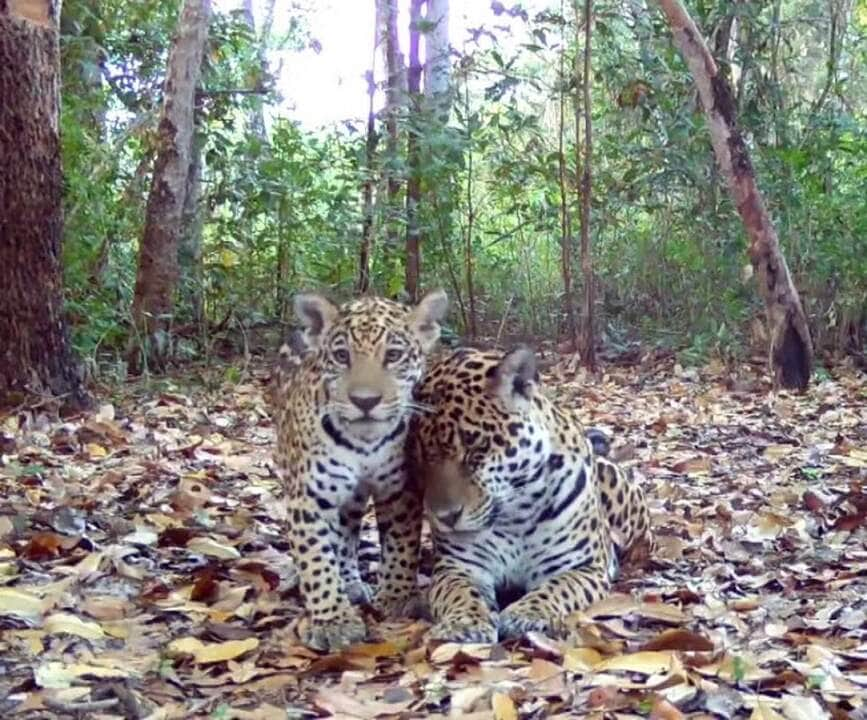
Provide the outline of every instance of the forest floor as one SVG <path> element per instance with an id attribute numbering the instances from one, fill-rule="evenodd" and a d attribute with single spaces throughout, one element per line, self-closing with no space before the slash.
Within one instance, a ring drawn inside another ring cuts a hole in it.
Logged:
<path id="1" fill-rule="evenodd" d="M 111 390 L 92 414 L 60 421 L 33 410 L 0 417 L 0 715 L 4 718 L 195 718 L 265 720 L 292 717 L 399 718 L 458 716 L 502 719 L 559 717 L 739 718 L 813 720 L 867 716 L 867 379 L 843 365 L 803 396 L 771 392 L 755 368 L 744 366 L 733 375 L 720 366 L 683 370 L 671 358 L 609 369 L 599 379 L 574 378 L 555 365 L 548 376 L 549 390 L 581 409 L 587 421 L 614 433 L 615 452 L 644 469 L 659 547 L 653 562 L 624 576 L 612 598 L 570 618 L 571 638 L 562 642 L 539 636 L 495 646 L 437 644 L 427 639 L 423 621 L 374 625 L 379 638 L 342 653 L 322 656 L 301 646 L 297 636 L 301 607 L 281 528 L 282 511 L 271 457 L 273 433 L 263 395 L 267 371 L 256 367 L 237 382 L 237 371 L 215 370 Z M 366 569 L 376 569 L 369 552 L 364 552 Z"/>

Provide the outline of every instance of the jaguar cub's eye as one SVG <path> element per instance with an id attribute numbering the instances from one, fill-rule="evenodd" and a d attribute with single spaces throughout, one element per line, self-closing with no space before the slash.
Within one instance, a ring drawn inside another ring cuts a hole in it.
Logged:
<path id="1" fill-rule="evenodd" d="M 350 354 L 348 350 L 343 348 L 335 350 L 332 353 L 335 361 L 343 365 L 348 365 L 350 361 Z"/>
<path id="2" fill-rule="evenodd" d="M 401 349 L 395 348 L 391 348 L 386 351 L 384 358 L 385 362 L 390 364 L 398 362 L 403 356 L 405 352 Z"/>

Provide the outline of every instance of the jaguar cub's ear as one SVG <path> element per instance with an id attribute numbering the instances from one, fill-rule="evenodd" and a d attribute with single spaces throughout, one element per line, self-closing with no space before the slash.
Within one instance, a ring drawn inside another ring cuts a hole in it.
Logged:
<path id="1" fill-rule="evenodd" d="M 423 352 L 427 353 L 431 350 L 439 338 L 441 329 L 439 323 L 445 315 L 448 304 L 446 293 L 442 289 L 438 289 L 427 294 L 410 313 L 409 324 L 420 341 Z"/>
<path id="2" fill-rule="evenodd" d="M 310 348 L 317 348 L 324 333 L 334 321 L 338 313 L 338 308 L 325 298 L 316 294 L 297 294 L 294 300 L 295 313 L 305 328 L 304 339 Z"/>
<path id="3" fill-rule="evenodd" d="M 490 385 L 490 390 L 510 408 L 518 406 L 532 398 L 538 382 L 538 376 L 535 357 L 533 351 L 526 347 L 519 347 L 506 355 L 496 368 L 491 378 Z"/>

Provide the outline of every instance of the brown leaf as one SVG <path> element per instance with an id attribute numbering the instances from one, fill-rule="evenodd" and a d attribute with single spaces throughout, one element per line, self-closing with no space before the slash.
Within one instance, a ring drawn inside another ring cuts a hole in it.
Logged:
<path id="1" fill-rule="evenodd" d="M 670 629 L 662 633 L 652 640 L 642 645 L 640 649 L 646 651 L 653 651 L 672 650 L 706 652 L 714 650 L 714 643 L 702 635 L 697 634 L 684 629 Z"/>
<path id="2" fill-rule="evenodd" d="M 20 552 L 21 556 L 31 561 L 42 561 L 54 559 L 78 545 L 80 539 L 67 537 L 51 532 L 36 532 Z"/>

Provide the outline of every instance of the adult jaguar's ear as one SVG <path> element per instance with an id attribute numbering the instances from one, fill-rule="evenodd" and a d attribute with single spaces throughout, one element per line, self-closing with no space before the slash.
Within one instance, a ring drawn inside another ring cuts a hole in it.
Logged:
<path id="1" fill-rule="evenodd" d="M 445 315 L 448 305 L 447 295 L 441 288 L 430 292 L 411 311 L 409 321 L 411 327 L 420 341 L 424 353 L 430 352 L 440 336 L 440 322 Z"/>
<path id="2" fill-rule="evenodd" d="M 530 348 L 522 346 L 507 354 L 495 369 L 491 378 L 490 385 L 492 391 L 497 396 L 508 406 L 512 407 L 527 401 L 533 397 L 538 381 L 538 375 L 535 356 Z"/>
<path id="3" fill-rule="evenodd" d="M 304 339 L 311 349 L 318 347 L 322 337 L 326 331 L 334 321 L 338 313 L 338 308 L 325 298 L 316 294 L 297 294 L 294 300 L 294 307 L 296 315 L 305 327 Z"/>

